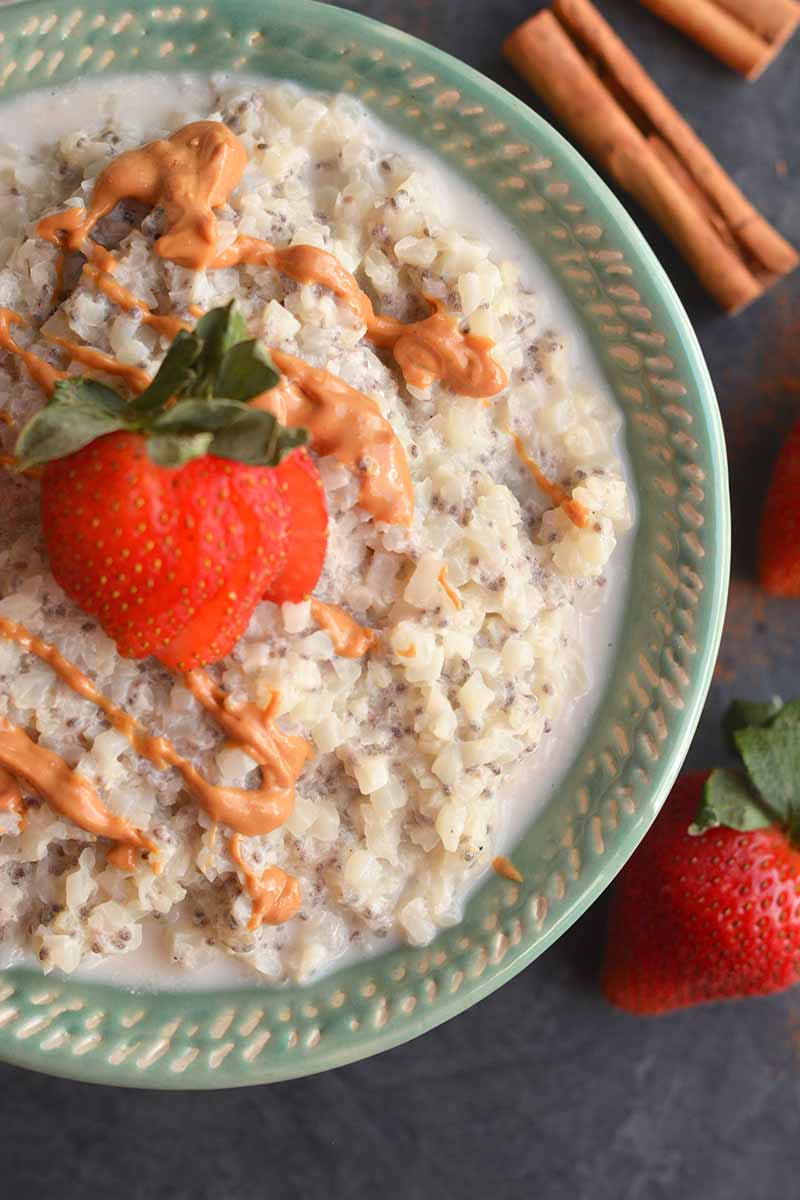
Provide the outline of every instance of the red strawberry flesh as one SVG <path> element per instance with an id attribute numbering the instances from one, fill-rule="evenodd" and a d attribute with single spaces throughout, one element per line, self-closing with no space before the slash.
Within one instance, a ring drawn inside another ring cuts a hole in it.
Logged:
<path id="1" fill-rule="evenodd" d="M 305 599 L 317 584 L 323 565 L 327 546 L 328 517 L 324 490 L 317 470 L 307 451 L 301 449 L 293 452 L 275 469 L 280 495 L 287 508 L 290 552 L 283 567 L 270 582 L 264 597 L 276 603 L 290 602 L 297 603 Z"/>
<path id="2" fill-rule="evenodd" d="M 143 657 L 152 654 L 182 671 L 227 654 L 239 638 L 270 581 L 283 570 L 287 556 L 287 511 L 276 470 L 203 455 L 176 469 L 153 465 L 147 453 L 143 436 L 120 431 L 104 436 L 71 456 L 47 463 L 42 480 L 42 522 L 54 577 L 73 600 L 96 617 L 124 656 Z"/>

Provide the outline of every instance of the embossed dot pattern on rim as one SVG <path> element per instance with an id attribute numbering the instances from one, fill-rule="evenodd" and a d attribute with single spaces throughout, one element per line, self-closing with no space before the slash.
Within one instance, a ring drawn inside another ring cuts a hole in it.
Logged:
<path id="1" fill-rule="evenodd" d="M 709 685 L 724 617 L 730 546 L 726 459 L 720 420 L 710 379 L 688 319 L 656 259 L 619 203 L 574 149 L 530 110 L 473 70 L 421 42 L 349 12 L 303 0 L 242 0 L 138 7 L 120 1 L 29 0 L 0 10 L 0 98 L 85 77 L 149 70 L 232 70 L 294 80 L 307 86 L 348 92 L 364 101 L 382 121 L 426 145 L 498 205 L 544 260 L 589 334 L 624 415 L 641 511 L 622 638 L 599 711 L 578 756 L 556 794 L 512 852 L 525 884 L 490 877 L 471 900 L 463 921 L 424 949 L 400 948 L 303 987 L 136 994 L 80 980 L 44 977 L 24 968 L 0 972 L 0 1059 L 54 1074 L 119 1085 L 170 1088 L 230 1087 L 295 1077 L 354 1061 L 423 1033 L 494 990 L 547 948 L 608 885 L 650 826 L 683 760 Z"/>

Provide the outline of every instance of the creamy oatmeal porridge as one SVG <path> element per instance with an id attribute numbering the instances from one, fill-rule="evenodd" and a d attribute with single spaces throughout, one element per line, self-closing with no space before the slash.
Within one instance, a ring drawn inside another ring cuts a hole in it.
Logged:
<path id="1" fill-rule="evenodd" d="M 493 861 L 504 819 L 502 790 L 514 774 L 526 773 L 528 811 L 545 784 L 538 766 L 549 741 L 567 743 L 573 703 L 587 691 L 600 650 L 590 624 L 625 567 L 616 544 L 632 523 L 618 437 L 620 418 L 596 380 L 576 366 L 575 335 L 564 312 L 554 324 L 546 287 L 529 287 L 529 264 L 508 258 L 492 224 L 486 242 L 474 237 L 460 191 L 443 169 L 398 143 L 351 100 L 223 79 L 157 88 L 140 79 L 119 99 L 97 86 L 27 103 L 25 149 L 4 122 L 0 150 L 0 346 L 0 447 L 11 467 L 18 429 L 44 404 L 48 368 L 98 377 L 134 393 L 154 375 L 178 327 L 232 300 L 293 388 L 298 407 L 280 412 L 286 424 L 308 424 L 329 513 L 327 554 L 313 598 L 296 603 L 260 603 L 234 650 L 199 674 L 121 656 L 98 622 L 67 598 L 50 572 L 41 534 L 38 479 L 2 471 L 0 482 L 0 765 L 0 946 L 4 958 L 28 952 L 49 972 L 131 957 L 156 926 L 172 967 L 193 972 L 229 955 L 273 981 L 309 978 L 349 952 L 369 952 L 394 937 L 421 945 L 458 920 L 466 892 Z M 98 197 L 97 177 L 119 155 L 199 121 L 225 122 L 224 145 L 242 147 L 242 178 L 214 202 L 213 255 L 201 264 L 155 248 L 176 227 L 162 193 L 154 205 L 123 193 L 78 252 L 64 255 L 66 212 L 73 228 Z M 264 790 L 268 769 L 243 732 L 245 714 L 258 711 L 286 744 L 304 745 L 281 822 L 265 833 L 235 822 L 218 797 Z M 82 780 L 113 825 L 138 831 L 142 841 L 117 844 L 60 801 L 66 778 Z M 49 792 L 15 769 L 18 730 L 68 772 Z M 294 887 L 290 916 L 266 909 L 258 883 L 273 870 Z M 166 763 L 143 753 L 124 716 L 172 746 Z M 348 420 L 330 434 L 326 404 L 346 384 Z"/>

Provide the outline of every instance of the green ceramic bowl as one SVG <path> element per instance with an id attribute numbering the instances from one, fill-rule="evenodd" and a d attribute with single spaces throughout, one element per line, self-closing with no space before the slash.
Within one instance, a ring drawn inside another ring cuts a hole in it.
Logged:
<path id="1" fill-rule="evenodd" d="M 17 969 L 0 973 L 0 1058 L 39 1070 L 103 1083 L 164 1088 L 217 1088 L 285 1079 L 338 1066 L 406 1041 L 455 1015 L 511 978 L 555 941 L 613 879 L 652 823 L 684 758 L 707 692 L 721 634 L 729 563 L 729 519 L 725 449 L 715 395 L 695 337 L 668 279 L 625 211 L 578 153 L 532 111 L 472 70 L 422 43 L 351 13 L 303 0 L 204 0 L 153 7 L 116 0 L 33 0 L 0 10 L 0 99 L 75 79 L 123 72 L 232 69 L 350 93 L 365 102 L 382 121 L 428 146 L 496 204 L 543 258 L 589 335 L 626 418 L 627 442 L 637 484 L 640 516 L 623 632 L 610 679 L 588 736 L 557 792 L 512 851 L 524 885 L 489 877 L 472 899 L 462 922 L 424 949 L 398 949 L 301 988 L 139 993 Z"/>

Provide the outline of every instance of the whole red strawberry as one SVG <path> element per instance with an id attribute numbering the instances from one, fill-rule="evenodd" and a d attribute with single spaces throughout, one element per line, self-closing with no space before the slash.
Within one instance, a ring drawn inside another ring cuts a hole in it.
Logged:
<path id="1" fill-rule="evenodd" d="M 774 786 L 782 769 L 800 750 L 800 716 L 797 705 L 787 705 L 760 723 L 734 729 L 747 774 L 726 770 L 682 775 L 642 845 L 620 874 L 612 897 L 603 980 L 604 993 L 613 1004 L 639 1015 L 655 1015 L 702 1002 L 767 994 L 787 988 L 800 980 L 800 852 L 793 841 L 797 831 L 792 803 Z M 750 720 L 764 715 L 768 706 L 746 706 Z"/>
<path id="2" fill-rule="evenodd" d="M 183 671 L 214 661 L 230 651 L 245 629 L 261 597 L 299 601 L 313 588 L 322 566 L 327 540 L 327 512 L 319 474 L 303 445 L 306 431 L 283 429 L 270 414 L 249 407 L 248 400 L 277 382 L 278 376 L 261 347 L 243 338 L 241 320 L 231 307 L 209 313 L 193 333 L 179 335 L 153 383 L 138 399 L 128 404 L 112 390 L 87 379 L 70 379 L 59 384 L 50 403 L 24 429 L 17 447 L 21 465 L 44 464 L 41 503 L 43 531 L 54 577 L 74 601 L 99 620 L 125 657 L 157 656 L 168 667 Z"/>
<path id="3" fill-rule="evenodd" d="M 800 597 L 800 422 L 797 423 L 782 448 L 775 467 L 762 518 L 760 542 L 760 577 L 763 588 L 775 595 Z"/>

